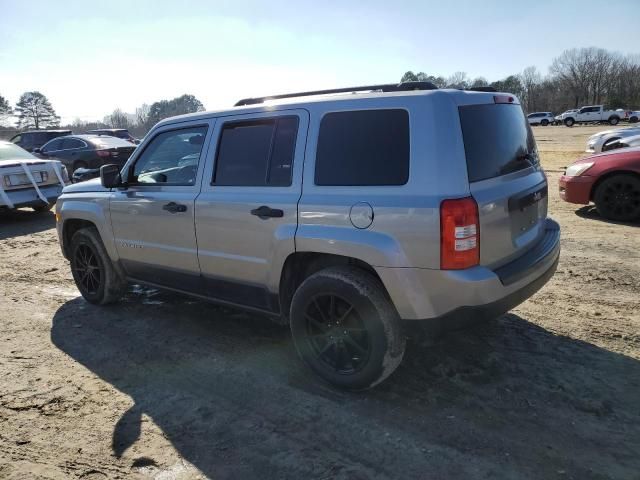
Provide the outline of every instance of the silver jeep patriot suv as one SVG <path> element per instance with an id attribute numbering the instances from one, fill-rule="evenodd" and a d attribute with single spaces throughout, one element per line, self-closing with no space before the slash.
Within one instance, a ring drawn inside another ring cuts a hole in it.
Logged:
<path id="1" fill-rule="evenodd" d="M 300 358 L 318 375 L 334 385 L 353 390 L 370 388 L 390 375 L 401 361 L 405 348 L 404 324 L 419 320 L 450 327 L 501 315 L 531 296 L 551 278 L 559 261 L 559 225 L 547 217 L 547 181 L 539 163 L 535 141 L 516 96 L 486 91 L 439 90 L 429 83 L 414 82 L 244 99 L 231 109 L 180 116 L 158 122 L 123 167 L 102 166 L 101 178 L 66 187 L 57 204 L 57 227 L 61 246 L 81 295 L 92 304 L 106 304 L 119 300 L 129 281 L 164 288 L 270 315 L 289 325 Z"/>

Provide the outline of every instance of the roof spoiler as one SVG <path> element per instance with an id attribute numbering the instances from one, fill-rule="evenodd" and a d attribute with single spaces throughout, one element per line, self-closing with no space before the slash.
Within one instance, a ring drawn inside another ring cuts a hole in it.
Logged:
<path id="1" fill-rule="evenodd" d="M 351 93 L 367 91 L 396 92 L 418 90 L 434 90 L 439 88 L 431 82 L 417 81 L 411 81 L 397 84 L 386 84 L 363 86 L 311 91 L 267 96 L 263 97 L 247 98 L 239 100 L 234 106 L 242 106 L 260 104 L 266 101 L 271 100 L 311 96 L 332 94 L 341 93 Z"/>

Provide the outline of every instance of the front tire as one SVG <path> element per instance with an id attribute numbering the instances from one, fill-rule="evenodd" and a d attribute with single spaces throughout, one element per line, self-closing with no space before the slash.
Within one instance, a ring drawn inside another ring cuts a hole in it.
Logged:
<path id="1" fill-rule="evenodd" d="M 610 125 L 614 126 L 618 124 L 619 122 L 619 118 L 614 116 L 614 117 L 609 118 L 608 122 L 609 122 Z"/>
<path id="2" fill-rule="evenodd" d="M 564 122 L 565 126 L 569 127 L 573 127 L 574 123 L 575 125 L 575 120 L 572 118 L 568 118 L 564 120 Z"/>
<path id="3" fill-rule="evenodd" d="M 627 174 L 619 174 L 607 178 L 598 185 L 594 195 L 594 201 L 597 210 L 600 215 L 608 219 L 625 222 L 635 220 L 640 218 L 640 178 Z"/>
<path id="4" fill-rule="evenodd" d="M 103 305 L 115 302 L 121 298 L 126 289 L 126 281 L 109 257 L 96 228 L 91 227 L 78 230 L 71 238 L 70 259 L 72 274 L 77 287 L 84 298 L 92 304 Z"/>
<path id="5" fill-rule="evenodd" d="M 543 126 L 547 126 L 549 125 L 549 121 L 545 119 L 541 121 L 541 125 Z"/>
<path id="6" fill-rule="evenodd" d="M 294 293 L 290 313 L 290 325 L 295 346 L 302 360 L 320 377 L 333 385 L 350 390 L 362 390 L 372 387 L 387 378 L 401 362 L 405 349 L 405 337 L 402 331 L 398 315 L 377 278 L 362 270 L 351 267 L 332 267 L 320 271 L 307 278 Z"/>

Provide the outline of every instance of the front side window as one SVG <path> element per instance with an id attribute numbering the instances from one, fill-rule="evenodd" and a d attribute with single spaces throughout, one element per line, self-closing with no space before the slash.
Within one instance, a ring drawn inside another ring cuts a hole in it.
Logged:
<path id="1" fill-rule="evenodd" d="M 129 175 L 129 183 L 136 184 L 158 184 L 190 186 L 195 184 L 199 162 L 207 131 L 207 126 L 194 127 L 168 131 L 158 134 L 151 140 L 135 163 Z"/>
<path id="2" fill-rule="evenodd" d="M 294 116 L 235 122 L 230 122 L 224 125 L 220 137 L 213 180 L 213 185 L 228 186 L 291 186 L 292 169 L 298 126 L 298 118 Z"/>
<path id="3" fill-rule="evenodd" d="M 409 121 L 408 111 L 399 109 L 388 110 L 366 110 L 329 113 L 323 117 L 320 126 L 316 158 L 315 177 L 315 185 L 338 186 L 366 186 L 403 185 L 408 181 L 410 152 Z"/>

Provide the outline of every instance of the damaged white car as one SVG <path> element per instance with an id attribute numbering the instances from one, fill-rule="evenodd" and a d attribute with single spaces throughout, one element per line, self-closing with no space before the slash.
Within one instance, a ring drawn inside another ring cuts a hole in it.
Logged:
<path id="1" fill-rule="evenodd" d="M 66 168 L 58 160 L 42 160 L 32 155 L 20 147 L 10 142 L 0 140 L 0 210 L 13 209 L 24 207 L 29 207 L 38 212 L 44 212 L 51 209 L 60 195 L 65 185 L 70 182 Z"/>

